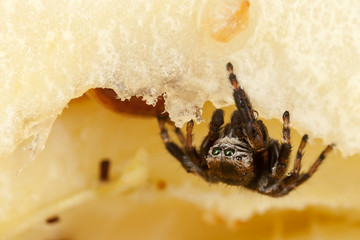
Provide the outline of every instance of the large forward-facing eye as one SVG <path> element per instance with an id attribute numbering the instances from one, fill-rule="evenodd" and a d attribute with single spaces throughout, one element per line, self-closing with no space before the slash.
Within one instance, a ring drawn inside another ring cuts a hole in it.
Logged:
<path id="1" fill-rule="evenodd" d="M 229 148 L 227 149 L 225 149 L 224 154 L 225 152 L 225 156 L 230 156 L 234 155 L 235 151 L 235 149 Z"/>
<path id="2" fill-rule="evenodd" d="M 219 155 L 221 153 L 222 149 L 220 148 L 214 148 L 212 152 L 213 155 Z"/>

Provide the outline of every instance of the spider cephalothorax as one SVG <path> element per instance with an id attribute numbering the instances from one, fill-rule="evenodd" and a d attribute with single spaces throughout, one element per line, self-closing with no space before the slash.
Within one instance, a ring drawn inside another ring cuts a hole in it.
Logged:
<path id="1" fill-rule="evenodd" d="M 207 155 L 205 158 L 208 169 L 208 175 L 209 181 L 214 182 L 220 181 L 225 182 L 232 185 L 241 185 L 246 184 L 250 182 L 254 176 L 253 169 L 254 164 L 253 161 L 253 153 L 250 145 L 246 141 L 238 139 L 232 129 L 227 133 L 223 133 L 219 138 L 209 150 Z"/>
<path id="2" fill-rule="evenodd" d="M 307 135 L 304 135 L 300 144 L 292 171 L 286 174 L 291 150 L 290 137 L 290 116 L 287 110 L 283 115 L 283 138 L 281 144 L 276 140 L 269 138 L 266 126 L 264 125 L 262 121 L 257 119 L 257 112 L 253 109 L 245 91 L 239 85 L 233 70 L 232 64 L 228 63 L 227 68 L 229 75 L 229 79 L 234 89 L 234 98 L 237 109 L 233 114 L 230 123 L 222 127 L 224 123 L 223 117 L 224 113 L 221 109 L 217 109 L 213 114 L 209 127 L 209 133 L 204 140 L 198 152 L 192 144 L 192 137 L 193 121 L 188 122 L 186 138 L 177 127 L 175 131 L 183 147 L 183 149 L 170 140 L 165 124 L 170 120 L 166 117 L 159 117 L 159 124 L 161 131 L 161 136 L 167 149 L 174 157 L 178 159 L 184 168 L 189 172 L 196 174 L 200 176 L 209 182 L 222 182 L 231 185 L 240 185 L 270 196 L 277 197 L 285 195 L 312 176 L 328 153 L 333 149 L 333 145 L 328 145 L 308 171 L 300 174 L 302 153 L 307 141 Z"/>

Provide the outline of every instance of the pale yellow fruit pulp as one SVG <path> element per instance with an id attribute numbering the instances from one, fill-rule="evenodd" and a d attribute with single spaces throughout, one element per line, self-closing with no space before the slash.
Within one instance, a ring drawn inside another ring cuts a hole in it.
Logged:
<path id="1" fill-rule="evenodd" d="M 315 236 L 320 232 L 323 237 L 337 236 L 342 231 L 358 233 L 360 194 L 354 189 L 360 180 L 357 172 L 360 167 L 359 156 L 343 160 L 339 153 L 332 153 L 312 178 L 288 196 L 278 199 L 267 197 L 240 187 L 234 187 L 223 185 L 210 185 L 198 177 L 185 172 L 180 165 L 165 149 L 160 138 L 156 119 L 142 118 L 114 113 L 87 99 L 72 102 L 55 123 L 45 149 L 38 155 L 37 159 L 18 176 L 13 175 L 21 165 L 19 156 L 24 150 L 19 151 L 10 159 L 4 176 L 11 180 L 7 186 L 13 200 L 1 198 L 1 205 L 8 208 L 3 208 L 0 232 L 10 239 L 49 238 L 64 238 L 99 239 L 99 235 L 104 235 L 108 239 L 116 239 L 122 237 L 137 239 L 148 235 L 154 238 L 172 238 L 171 234 L 179 234 L 178 240 L 189 234 L 204 240 L 210 234 L 224 235 L 228 239 L 244 234 L 251 239 L 256 239 L 266 233 L 248 231 L 262 226 L 269 231 L 268 237 L 287 237 Z M 307 146 L 302 168 L 306 170 L 319 154 L 323 147 L 320 140 L 316 140 L 314 145 Z M 110 181 L 106 183 L 99 183 L 99 162 L 105 158 L 111 159 Z M 265 121 L 273 138 L 281 139 L 281 124 L 278 120 Z M 195 140 L 197 147 L 207 132 L 207 124 L 203 123 L 195 126 Z M 214 107 L 209 102 L 205 105 L 203 118 L 209 122 Z M 294 146 L 299 145 L 300 137 L 296 131 L 292 131 L 292 141 Z M 47 224 L 46 219 L 52 216 L 59 216 L 59 223 Z M 225 117 L 227 121 L 235 107 L 227 107 Z M 138 222 L 138 231 L 134 231 L 134 224 Z M 165 187 L 158 188 L 160 182 L 165 183 Z M 332 229 L 333 225 L 339 228 L 338 232 Z M 342 219 L 341 225 L 337 222 L 338 217 Z M 190 225 L 189 221 L 196 225 L 199 229 Z M 203 231 L 212 228 L 209 234 Z M 341 165 L 339 161 L 347 163 Z"/>

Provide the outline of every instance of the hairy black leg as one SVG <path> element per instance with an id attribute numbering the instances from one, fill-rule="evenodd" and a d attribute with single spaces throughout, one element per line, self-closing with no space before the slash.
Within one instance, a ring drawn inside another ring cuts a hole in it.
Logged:
<path id="1" fill-rule="evenodd" d="M 159 117 L 158 116 L 158 121 L 161 132 L 160 135 L 168 151 L 176 158 L 180 161 L 182 161 L 183 156 L 185 155 L 181 148 L 170 140 L 167 129 L 166 130 L 165 123 L 167 122 L 167 118 Z"/>
<path id="2" fill-rule="evenodd" d="M 287 174 L 285 178 L 281 179 L 285 173 L 286 169 L 287 168 L 285 166 L 282 168 L 283 170 L 282 174 L 280 171 L 276 170 L 278 174 L 272 177 L 280 183 L 278 183 L 281 189 L 280 185 L 285 186 L 291 185 L 293 183 L 298 180 L 300 169 L 301 171 L 301 160 L 303 155 L 303 151 L 306 145 L 308 137 L 307 135 L 304 135 L 299 146 L 294 164 L 292 171 Z M 272 181 L 274 186 L 276 186 L 275 182 L 273 181 Z M 288 161 L 288 157 L 286 163 L 287 166 Z M 285 165 L 285 161 L 284 164 Z"/>
<path id="3" fill-rule="evenodd" d="M 204 158 L 206 157 L 211 146 L 213 146 L 216 141 L 220 136 L 220 133 L 221 127 L 224 123 L 224 113 L 222 109 L 216 109 L 213 114 L 212 117 L 211 121 L 209 125 L 209 132 L 202 143 L 200 150 L 200 155 L 203 159 Z"/>
<path id="4" fill-rule="evenodd" d="M 241 119 L 240 119 L 241 117 L 239 111 L 240 110 L 235 110 L 232 115 L 231 122 L 231 127 L 235 132 L 236 136 L 240 139 L 245 139 L 245 137 L 242 126 Z"/>
<path id="5" fill-rule="evenodd" d="M 240 118 L 241 118 L 239 111 L 240 110 L 235 110 L 232 115 L 231 122 L 232 128 L 234 128 L 235 129 L 240 127 L 241 126 L 241 122 Z"/>
<path id="6" fill-rule="evenodd" d="M 203 166 L 205 161 L 202 159 L 201 159 L 194 146 L 193 145 L 193 139 L 192 132 L 194 124 L 193 120 L 191 120 L 187 123 L 186 130 L 186 140 L 185 149 L 186 153 L 190 156 L 193 162 L 200 166 Z"/>
<path id="7" fill-rule="evenodd" d="M 271 139 L 270 140 L 268 150 L 261 153 L 262 155 L 262 160 L 259 164 L 258 162 L 258 167 L 256 168 L 258 172 L 257 175 L 259 176 L 259 180 L 257 182 L 256 186 L 253 187 L 253 189 L 257 189 L 260 193 L 261 192 L 265 191 L 268 187 L 273 185 L 280 180 L 283 175 L 280 176 L 272 174 L 279 171 L 275 168 L 279 166 L 278 162 L 280 153 L 280 145 L 277 140 Z"/>
<path id="8" fill-rule="evenodd" d="M 288 185 L 292 182 L 298 178 L 301 165 L 302 152 L 306 144 L 307 138 L 307 134 L 303 137 L 298 150 L 293 170 L 284 178 L 283 177 L 286 171 L 288 164 L 291 151 L 290 134 L 290 115 L 288 111 L 285 111 L 283 115 L 283 135 L 281 147 L 277 146 L 277 147 L 270 145 L 269 149 L 270 155 L 270 164 L 271 172 L 270 176 L 264 176 L 259 184 L 259 188 L 261 191 L 265 191 L 265 189 L 270 188 L 278 188 L 278 185 Z"/>
<path id="9" fill-rule="evenodd" d="M 287 176 L 282 180 L 269 187 L 266 189 L 259 191 L 260 192 L 270 196 L 276 197 L 280 197 L 285 195 L 292 191 L 295 188 L 303 183 L 308 179 L 315 173 L 319 166 L 327 156 L 333 149 L 335 145 L 328 145 L 322 152 L 318 158 L 313 164 L 307 172 L 296 176 L 297 175 L 291 175 Z M 301 156 L 300 158 L 299 162 L 300 160 L 301 162 Z M 296 167 L 300 165 L 295 166 Z M 300 146 L 301 148 L 301 143 Z"/>
<path id="10" fill-rule="evenodd" d="M 206 172 L 203 171 L 197 164 L 193 162 L 191 158 L 187 155 L 185 153 L 178 145 L 171 141 L 166 128 L 165 125 L 168 120 L 166 117 L 158 117 L 159 126 L 161 131 L 161 137 L 169 153 L 173 155 L 176 159 L 178 159 L 187 172 L 189 172 L 197 174 L 205 178 L 206 178 Z"/>
<path id="11" fill-rule="evenodd" d="M 295 176 L 295 177 L 299 176 L 299 175 L 301 168 L 301 160 L 303 155 L 303 151 L 306 145 L 308 139 L 308 135 L 305 134 L 302 138 L 302 139 L 297 152 L 296 159 L 295 159 L 293 171 L 292 170 L 291 175 Z"/>
<path id="12" fill-rule="evenodd" d="M 301 184 L 301 183 L 309 178 L 315 173 L 319 166 L 323 161 L 329 153 L 330 152 L 333 150 L 334 146 L 334 144 L 330 144 L 332 145 L 328 145 L 323 151 L 318 158 L 313 164 L 310 168 L 307 173 L 301 175 L 299 179 L 299 184 Z"/>
<path id="13" fill-rule="evenodd" d="M 186 143 L 186 140 L 183 133 L 182 134 L 181 128 L 176 127 L 175 130 L 175 132 L 178 137 L 179 141 L 180 141 L 182 146 L 185 147 Z"/>
<path id="14" fill-rule="evenodd" d="M 303 183 L 307 180 L 315 173 L 319 166 L 330 152 L 334 149 L 334 145 L 328 145 L 323 151 L 318 158 L 313 164 L 308 171 L 308 172 L 298 175 L 296 179 L 292 181 L 288 181 L 286 177 L 283 182 L 284 182 L 279 192 L 276 196 L 277 197 L 283 196 L 287 194 L 295 188 Z M 290 175 L 289 178 L 291 177 Z"/>
<path id="15" fill-rule="evenodd" d="M 186 145 L 186 140 L 180 128 L 176 127 L 175 130 L 175 132 L 177 136 L 183 147 L 187 146 Z"/>
<path id="16" fill-rule="evenodd" d="M 253 110 L 249 99 L 246 93 L 240 86 L 238 83 L 236 76 L 233 72 L 233 67 L 231 63 L 227 63 L 227 69 L 229 73 L 229 79 L 231 83 L 234 88 L 234 92 L 233 94 L 235 103 L 239 112 L 238 116 L 240 125 L 244 129 L 247 136 L 253 149 L 258 152 L 265 150 L 268 146 L 269 140 L 266 129 L 265 125 L 258 121 L 254 114 L 255 111 Z"/>
<path id="17" fill-rule="evenodd" d="M 288 111 L 285 111 L 283 115 L 283 136 L 279 154 L 276 158 L 272 158 L 271 161 L 271 177 L 278 180 L 282 178 L 285 173 L 288 166 L 289 158 L 291 152 L 290 133 L 290 115 Z"/>
<path id="18" fill-rule="evenodd" d="M 256 146 L 255 145 L 255 150 L 256 152 L 260 152 L 267 149 L 270 144 L 270 140 L 267 129 L 262 120 L 257 120 L 253 123 L 256 125 L 257 132 L 258 130 L 260 134 L 255 135 L 252 139 L 254 143 L 261 142 L 263 145 L 263 147 L 256 148 Z M 235 110 L 233 113 L 231 120 L 231 128 L 234 129 L 236 134 L 239 139 L 244 139 L 248 138 L 246 131 L 246 129 L 244 133 L 244 130 L 239 110 Z M 249 144 L 252 144 L 251 139 L 247 140 L 250 141 Z"/>
<path id="19" fill-rule="evenodd" d="M 192 132 L 194 124 L 193 120 L 191 120 L 187 123 L 186 130 L 186 134 L 187 132 L 186 139 L 186 143 L 185 148 L 187 151 L 191 151 L 193 148 L 194 150 L 193 145 L 192 138 L 193 140 L 192 133 Z"/>
<path id="20" fill-rule="evenodd" d="M 290 115 L 288 111 L 285 111 L 283 115 L 283 131 L 282 129 L 283 135 L 282 144 L 285 145 L 290 145 Z"/>
<path id="21" fill-rule="evenodd" d="M 255 134 L 252 139 L 255 144 L 254 144 L 256 151 L 260 152 L 261 151 L 266 150 L 269 144 L 269 137 L 267 128 L 263 122 L 262 120 L 256 120 L 255 124 L 252 125 L 256 126 L 252 128 L 253 130 L 253 134 Z"/>
<path id="22" fill-rule="evenodd" d="M 229 73 L 229 79 L 231 83 L 234 88 L 234 92 L 233 94 L 236 106 L 239 111 L 239 116 L 242 123 L 244 123 L 255 120 L 254 112 L 251 105 L 250 101 L 246 93 L 240 86 L 237 80 L 236 76 L 233 72 L 233 65 L 229 62 L 227 65 L 227 69 Z"/>

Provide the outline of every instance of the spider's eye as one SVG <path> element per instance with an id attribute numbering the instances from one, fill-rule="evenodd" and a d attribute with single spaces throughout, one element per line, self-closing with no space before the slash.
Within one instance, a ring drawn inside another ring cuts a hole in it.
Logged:
<path id="1" fill-rule="evenodd" d="M 226 149 L 225 152 L 225 156 L 230 156 L 234 155 L 235 151 L 234 149 L 228 148 L 230 149 Z"/>
<path id="2" fill-rule="evenodd" d="M 214 148 L 212 152 L 213 155 L 217 155 L 221 153 L 222 149 L 220 148 Z"/>

